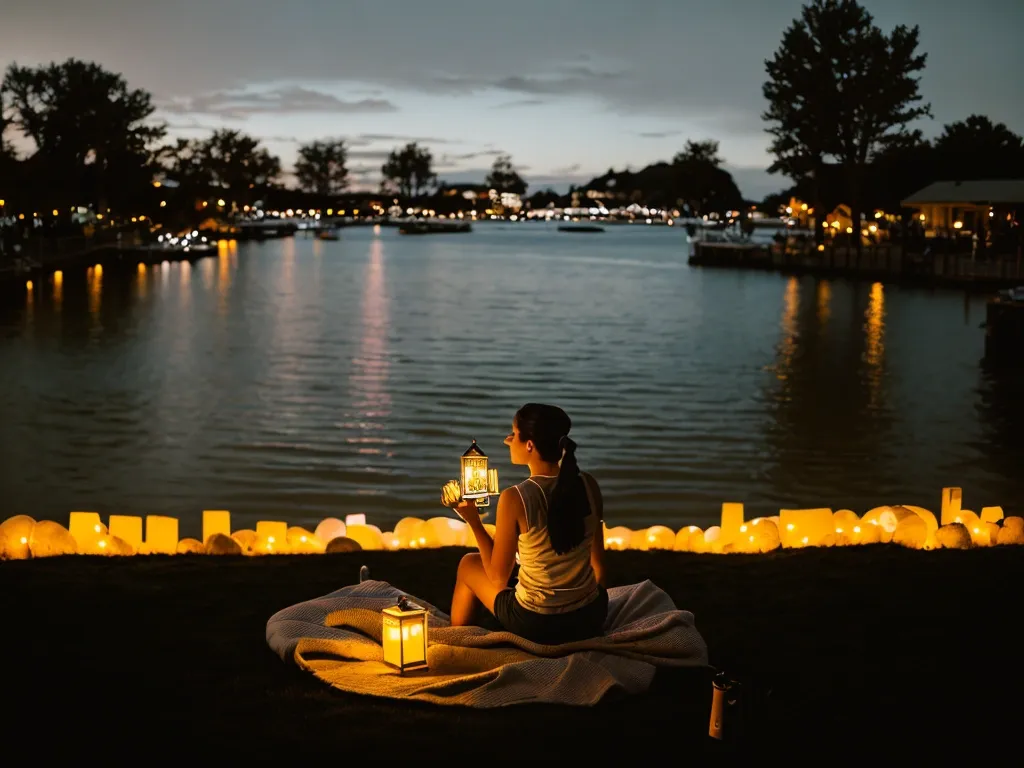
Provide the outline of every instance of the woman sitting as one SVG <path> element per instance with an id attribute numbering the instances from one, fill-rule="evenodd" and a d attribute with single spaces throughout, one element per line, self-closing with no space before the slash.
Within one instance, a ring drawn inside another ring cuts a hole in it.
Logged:
<path id="1" fill-rule="evenodd" d="M 479 552 L 462 557 L 452 601 L 451 622 L 453 626 L 494 624 L 479 608 L 486 607 L 503 629 L 540 644 L 558 644 L 602 635 L 609 600 L 604 585 L 602 499 L 597 482 L 588 474 L 580 472 L 575 455 L 576 445 L 568 436 L 572 421 L 562 409 L 554 406 L 529 403 L 516 412 L 511 433 L 506 438 L 512 464 L 529 466 L 530 478 L 500 493 L 493 540 L 482 523 L 474 500 L 463 500 L 456 509 L 474 533 Z M 518 552 L 518 580 L 512 578 Z"/>

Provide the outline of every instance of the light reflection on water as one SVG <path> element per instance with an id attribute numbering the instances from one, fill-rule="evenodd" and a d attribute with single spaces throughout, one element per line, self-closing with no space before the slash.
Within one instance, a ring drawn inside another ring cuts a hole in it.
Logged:
<path id="1" fill-rule="evenodd" d="M 781 506 L 867 507 L 904 502 L 936 508 L 942 484 L 962 485 L 967 507 L 998 504 L 1021 512 L 1024 412 L 1017 382 L 981 369 L 983 298 L 885 285 L 688 268 L 679 233 L 639 228 L 612 229 L 598 238 L 565 237 L 541 225 L 481 226 L 469 236 L 401 237 L 394 230 L 346 229 L 338 242 L 297 239 L 219 246 L 217 255 L 194 263 L 71 271 L 0 308 L 0 486 L 5 490 L 5 513 L 64 519 L 70 509 L 179 516 L 187 536 L 203 508 L 231 509 L 240 525 L 271 517 L 298 523 L 363 511 L 386 527 L 405 514 L 439 515 L 438 487 L 457 473 L 458 457 L 474 437 L 489 451 L 505 486 L 523 474 L 509 465 L 501 442 L 515 408 L 529 400 L 559 402 L 571 415 L 583 465 L 596 473 L 606 493 L 609 520 L 630 525 L 708 523 L 722 501 L 745 501 L 751 514 L 769 514 Z"/>

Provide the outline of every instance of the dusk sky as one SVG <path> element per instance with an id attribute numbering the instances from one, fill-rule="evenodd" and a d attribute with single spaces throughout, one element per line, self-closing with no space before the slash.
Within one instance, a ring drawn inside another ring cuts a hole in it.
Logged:
<path id="1" fill-rule="evenodd" d="M 414 139 L 430 147 L 440 179 L 481 182 L 497 152 L 509 152 L 533 190 L 550 185 L 562 190 L 609 169 L 637 168 L 675 154 L 687 139 L 715 138 L 744 195 L 754 199 L 788 185 L 786 178 L 768 176 L 767 138 L 762 124 L 764 65 L 802 5 L 799 0 L 648 0 L 638 3 L 604 0 L 526 0 L 496 5 L 458 0 L 376 3 L 303 0 L 270 3 L 265 0 L 77 0 L 73 2 L 5 0 L 0 20 L 0 64 L 36 64 L 75 56 L 124 73 L 131 85 L 152 91 L 173 136 L 200 136 L 215 128 L 232 126 L 261 137 L 289 169 L 299 142 L 328 136 L 348 140 L 351 165 L 359 187 L 376 187 L 381 163 L 394 146 Z M 1008 0 L 938 3 L 931 0 L 869 0 L 865 4 L 885 30 L 899 23 L 920 24 L 922 48 L 929 56 L 921 87 L 936 116 L 921 126 L 928 137 L 939 133 L 943 124 L 977 111 L 1024 133 L 1024 1 Z"/>

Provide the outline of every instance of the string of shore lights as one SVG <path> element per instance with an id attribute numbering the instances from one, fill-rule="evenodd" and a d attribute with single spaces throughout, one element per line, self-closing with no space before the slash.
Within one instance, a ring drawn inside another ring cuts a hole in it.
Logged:
<path id="1" fill-rule="evenodd" d="M 367 550 L 409 550 L 444 547 L 465 547 L 475 545 L 473 534 L 464 521 L 444 516 L 428 518 L 405 517 L 389 532 L 367 522 L 364 514 L 349 514 L 344 519 L 324 518 L 313 531 L 279 521 L 259 521 L 254 529 L 232 530 L 230 511 L 208 510 L 202 514 L 202 540 L 178 537 L 178 518 L 152 515 L 146 517 L 110 515 L 105 524 L 96 512 L 70 512 L 68 528 L 54 521 L 37 521 L 23 514 L 0 523 L 0 559 L 16 560 L 77 554 L 111 556 L 152 555 L 231 555 L 246 556 L 312 554 Z M 890 543 L 914 549 L 963 549 L 1004 545 L 1024 545 L 1024 517 L 1004 517 L 1001 507 L 984 507 L 979 514 L 961 507 L 961 488 L 944 488 L 939 518 L 923 507 L 900 505 L 876 507 L 859 516 L 851 510 L 809 509 L 782 509 L 778 515 L 745 520 L 743 504 L 723 503 L 720 524 L 703 529 L 692 524 L 677 530 L 661 525 L 634 530 L 624 526 L 603 527 L 605 549 L 710 553 L 765 553 L 784 548 L 845 546 Z M 493 536 L 493 524 L 484 524 Z"/>

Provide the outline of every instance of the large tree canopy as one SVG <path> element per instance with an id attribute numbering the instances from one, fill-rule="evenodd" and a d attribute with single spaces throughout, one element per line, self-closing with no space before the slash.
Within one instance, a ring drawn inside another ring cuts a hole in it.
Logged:
<path id="1" fill-rule="evenodd" d="M 305 191 L 324 196 L 335 195 L 342 192 L 348 187 L 347 150 L 343 141 L 323 140 L 301 145 L 298 150 L 298 159 L 295 165 L 295 173 L 299 187 Z"/>
<path id="2" fill-rule="evenodd" d="M 819 176 L 827 158 L 839 163 L 849 180 L 849 191 L 855 231 L 859 230 L 861 174 L 865 165 L 879 155 L 914 141 L 915 135 L 907 126 L 917 119 L 930 115 L 930 106 L 922 102 L 917 74 L 925 67 L 926 54 L 918 54 L 919 29 L 898 25 L 888 36 L 874 24 L 873 17 L 855 0 L 814 0 L 803 7 L 801 15 L 785 32 L 781 46 L 766 64 L 768 77 L 763 90 L 769 106 L 763 117 L 769 124 L 767 130 L 773 137 L 771 152 L 776 156 L 771 170 L 785 173 L 795 179 Z"/>
<path id="3" fill-rule="evenodd" d="M 525 196 L 528 184 L 523 180 L 515 169 L 508 154 L 501 154 L 494 161 L 491 171 L 486 180 L 488 186 L 500 193 L 512 193 Z"/>
<path id="4" fill-rule="evenodd" d="M 436 180 L 436 175 L 432 169 L 433 156 L 428 149 L 419 147 L 418 143 L 412 142 L 402 148 L 392 151 L 381 169 L 384 186 L 389 186 L 399 194 L 405 197 L 416 197 L 428 189 Z"/>
<path id="5" fill-rule="evenodd" d="M 150 148 L 165 135 L 165 126 L 148 121 L 154 111 L 150 94 L 142 89 L 130 89 L 122 75 L 105 70 L 98 64 L 69 59 L 62 63 L 53 63 L 35 68 L 11 64 L 0 87 L 0 96 L 7 109 L 12 126 L 35 145 L 33 173 L 43 175 L 55 188 L 67 191 L 60 204 L 86 202 L 103 204 L 109 195 L 144 179 L 151 159 Z"/>

